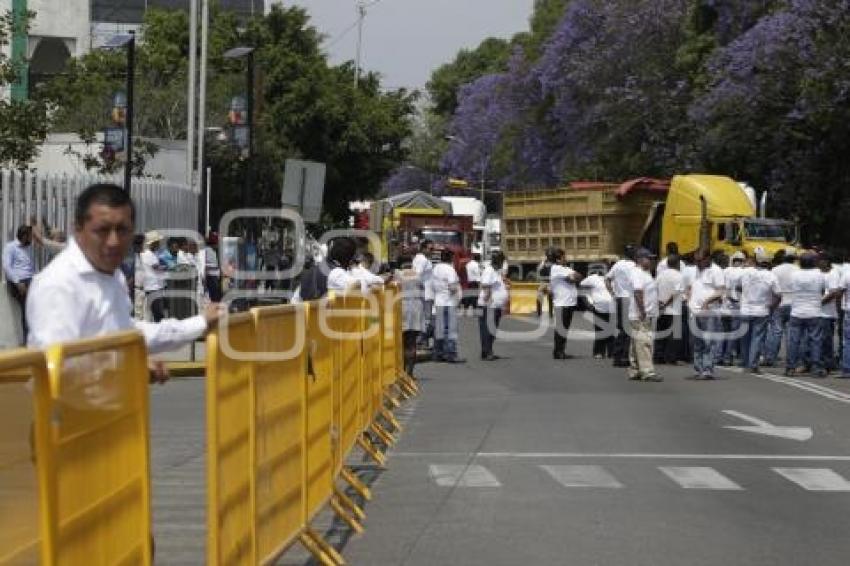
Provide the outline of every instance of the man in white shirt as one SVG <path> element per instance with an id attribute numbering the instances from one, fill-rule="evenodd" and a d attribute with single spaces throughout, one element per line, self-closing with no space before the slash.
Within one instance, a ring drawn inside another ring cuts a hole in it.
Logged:
<path id="1" fill-rule="evenodd" d="M 771 270 L 777 277 L 782 295 L 780 306 L 772 313 L 765 345 L 764 366 L 773 366 L 777 363 L 781 347 L 790 319 L 792 294 L 791 285 L 791 278 L 798 269 L 796 262 L 796 257 L 792 254 L 787 254 L 783 251 L 779 251 L 774 258 L 775 267 Z"/>
<path id="2" fill-rule="evenodd" d="M 628 330 L 629 326 L 628 311 L 630 299 L 632 295 L 631 282 L 632 271 L 635 267 L 634 256 L 636 249 L 634 245 L 625 245 L 624 258 L 616 262 L 611 268 L 606 276 L 607 285 L 616 302 L 617 334 L 614 340 L 613 365 L 617 367 L 629 367 L 629 337 Z"/>
<path id="3" fill-rule="evenodd" d="M 433 269 L 431 285 L 433 289 L 436 318 L 434 350 L 434 360 L 449 363 L 462 363 L 466 360 L 458 358 L 458 316 L 457 309 L 462 293 L 459 277 L 452 264 L 453 254 L 452 250 L 444 249 L 441 253 L 441 261 Z"/>
<path id="4" fill-rule="evenodd" d="M 666 250 L 667 256 L 660 261 L 656 267 L 656 277 L 660 276 L 661 274 L 669 268 L 669 264 L 670 258 L 674 256 L 679 259 L 679 255 L 678 244 L 675 242 L 668 242 L 666 246 Z"/>
<path id="5" fill-rule="evenodd" d="M 788 329 L 787 358 L 785 374 L 789 376 L 797 374 L 801 366 L 807 362 L 815 377 L 826 377 L 821 357 L 822 341 L 822 329 L 820 322 L 823 301 L 826 291 L 826 277 L 817 267 L 817 255 L 806 252 L 800 259 L 800 269 L 792 275 L 790 284 L 791 294 L 791 317 Z"/>
<path id="6" fill-rule="evenodd" d="M 200 337 L 216 322 L 222 313 L 219 305 L 210 305 L 204 314 L 183 320 L 168 319 L 160 323 L 134 321 L 131 317 L 132 308 L 125 278 L 119 268 L 129 249 L 133 238 L 134 208 L 132 201 L 122 188 L 111 184 L 95 184 L 83 191 L 77 199 L 75 214 L 75 232 L 66 249 L 58 255 L 44 271 L 34 278 L 27 304 L 30 329 L 28 347 L 44 348 L 56 343 L 94 337 L 117 331 L 136 329 L 142 332 L 149 352 L 154 353 L 175 349 Z M 162 363 L 152 363 L 153 379 L 161 382 L 168 378 Z"/>
<path id="7" fill-rule="evenodd" d="M 659 273 L 656 278 L 659 298 L 659 315 L 656 334 L 655 358 L 663 363 L 675 365 L 681 356 L 681 346 L 683 321 L 682 316 L 682 304 L 685 291 L 684 280 L 681 270 L 681 261 L 677 255 L 670 255 L 667 259 L 667 268 Z"/>
<path id="8" fill-rule="evenodd" d="M 842 270 L 842 286 L 844 291 L 842 303 L 843 311 L 842 345 L 841 354 L 841 372 L 840 377 L 850 379 L 850 264 L 845 263 Z"/>
<path id="9" fill-rule="evenodd" d="M 832 264 L 832 257 L 828 254 L 822 253 L 818 261 L 819 267 L 825 278 L 825 295 L 822 302 L 820 321 L 822 338 L 821 355 L 824 369 L 829 373 L 838 368 L 834 341 L 836 328 L 838 320 L 839 304 L 843 296 L 842 279 L 842 272 L 840 268 Z"/>
<path id="10" fill-rule="evenodd" d="M 432 287 L 433 266 L 431 257 L 433 253 L 434 245 L 432 241 L 425 239 L 420 244 L 420 250 L 413 259 L 412 264 L 412 268 L 419 278 L 422 297 L 422 331 L 418 339 L 420 347 L 428 347 L 429 341 L 433 336 L 434 324 L 434 317 L 433 313 L 434 301 L 434 291 Z"/>
<path id="11" fill-rule="evenodd" d="M 474 308 L 478 298 L 480 285 L 482 277 L 481 256 L 477 252 L 465 266 L 466 279 L 468 288 L 465 293 L 462 301 L 464 308 Z"/>
<path id="12" fill-rule="evenodd" d="M 781 290 L 777 277 L 770 268 L 769 257 L 763 253 L 757 253 L 754 264 L 744 268 L 739 279 L 739 284 L 741 301 L 740 310 L 742 321 L 746 326 L 746 334 L 741 338 L 742 350 L 742 357 L 740 366 L 754 373 L 760 373 L 759 364 L 760 357 L 764 350 L 766 337 L 771 314 L 779 305 L 781 301 Z"/>
<path id="13" fill-rule="evenodd" d="M 344 237 L 337 238 L 332 241 L 328 251 L 328 261 L 327 266 L 321 264 L 319 268 L 330 267 L 330 270 L 327 275 L 327 281 L 326 285 L 327 291 L 335 291 L 339 293 L 346 293 L 352 291 L 359 291 L 361 287 L 360 281 L 353 276 L 351 269 L 357 252 L 356 243 L 351 238 Z"/>
<path id="14" fill-rule="evenodd" d="M 731 265 L 723 268 L 726 285 L 726 292 L 722 306 L 722 323 L 725 336 L 722 340 L 719 350 L 717 365 L 732 366 L 737 355 L 740 360 L 740 318 L 740 291 L 738 290 L 746 256 L 743 252 L 737 251 L 731 257 Z"/>
<path id="15" fill-rule="evenodd" d="M 654 257 L 650 251 L 645 248 L 641 248 L 635 253 L 636 267 L 632 272 L 631 283 L 632 295 L 629 306 L 629 315 L 631 339 L 628 375 L 630 380 L 659 382 L 663 379 L 657 375 L 654 365 L 654 330 L 659 311 L 659 297 L 657 284 L 651 273 L 652 263 Z"/>
<path id="16" fill-rule="evenodd" d="M 614 310 L 614 300 L 607 287 L 604 275 L 610 267 L 603 269 L 591 270 L 590 274 L 580 282 L 580 287 L 586 290 L 586 297 L 594 318 L 594 333 L 593 354 L 595 359 L 601 359 L 611 356 L 615 329 L 612 325 L 611 317 Z"/>
<path id="17" fill-rule="evenodd" d="M 682 352 L 681 361 L 690 364 L 693 362 L 693 342 L 691 332 L 690 323 L 691 317 L 687 299 L 689 297 L 692 284 L 698 274 L 698 270 L 695 261 L 694 254 L 690 253 L 682 256 L 681 270 L 682 274 L 685 298 L 682 302 Z"/>
<path id="18" fill-rule="evenodd" d="M 374 265 L 375 259 L 373 254 L 369 252 L 364 252 L 361 257 L 359 263 L 352 267 L 351 272 L 352 277 L 360 282 L 361 289 L 361 293 L 365 295 L 372 290 L 380 290 L 384 285 L 384 279 L 372 271 Z"/>
<path id="19" fill-rule="evenodd" d="M 140 256 L 142 271 L 143 288 L 145 295 L 145 312 L 150 312 L 153 321 L 158 322 L 164 318 L 164 309 L 163 304 L 165 300 L 161 295 L 161 291 L 165 289 L 166 268 L 161 262 L 157 253 L 161 245 L 162 237 L 157 231 L 150 231 L 145 234 L 145 249 Z"/>
<path id="20" fill-rule="evenodd" d="M 218 234 L 212 231 L 208 236 L 204 245 L 199 251 L 198 258 L 199 274 L 206 294 L 212 302 L 217 302 L 221 300 L 222 293 L 221 286 L 221 271 L 217 254 L 216 249 L 218 245 Z"/>
<path id="21" fill-rule="evenodd" d="M 700 251 L 696 255 L 697 274 L 691 284 L 688 303 L 691 319 L 689 323 L 692 335 L 694 358 L 694 366 L 697 378 L 704 379 L 714 379 L 714 367 L 722 331 L 719 314 L 721 304 L 725 291 L 725 280 L 722 269 L 712 262 L 710 255 L 706 252 Z"/>
<path id="22" fill-rule="evenodd" d="M 480 309 L 479 320 L 479 328 L 481 347 L 481 360 L 492 361 L 498 359 L 493 350 L 495 338 L 504 309 L 509 299 L 509 293 L 502 270 L 505 260 L 504 254 L 500 251 L 492 253 L 490 265 L 484 268 L 481 278 L 480 292 L 477 303 Z"/>
<path id="23" fill-rule="evenodd" d="M 578 291 L 576 285 L 581 279 L 581 275 L 566 265 L 566 255 L 563 249 L 556 249 L 553 255 L 554 262 L 550 271 L 550 285 L 556 324 L 554 336 L 554 342 L 553 359 L 569 359 L 573 357 L 566 354 L 567 339 L 573 314 L 577 305 Z"/>
<path id="24" fill-rule="evenodd" d="M 28 332 L 26 310 L 27 297 L 32 279 L 35 273 L 35 265 L 33 259 L 32 237 L 33 231 L 31 227 L 23 225 L 18 227 L 15 239 L 8 242 L 3 249 L 2 258 L 2 266 L 9 294 L 20 307 L 23 342 L 26 342 L 26 337 Z"/>

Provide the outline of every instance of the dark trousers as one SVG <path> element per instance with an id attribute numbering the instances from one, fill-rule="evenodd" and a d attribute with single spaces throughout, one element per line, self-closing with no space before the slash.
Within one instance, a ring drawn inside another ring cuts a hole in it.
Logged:
<path id="1" fill-rule="evenodd" d="M 567 338 L 575 307 L 554 307 L 556 324 L 554 339 L 554 346 L 553 355 L 556 357 L 563 357 L 566 352 Z"/>
<path id="2" fill-rule="evenodd" d="M 594 309 L 594 327 L 595 333 L 593 347 L 593 356 L 611 357 L 613 350 L 614 335 L 611 331 L 610 325 L 612 313 L 608 312 L 601 312 Z"/>
<path id="3" fill-rule="evenodd" d="M 205 278 L 205 285 L 211 301 L 216 303 L 221 301 L 222 296 L 220 276 L 208 275 Z"/>
<path id="4" fill-rule="evenodd" d="M 479 319 L 479 330 L 481 346 L 481 353 L 482 359 L 493 354 L 493 346 L 495 339 L 495 333 L 498 329 L 502 315 L 502 308 L 492 308 L 482 307 Z"/>
<path id="5" fill-rule="evenodd" d="M 477 301 L 478 297 L 479 283 L 477 282 L 468 282 L 468 288 L 464 290 L 464 294 L 462 299 L 461 304 L 464 309 L 469 308 L 476 308 Z"/>
<path id="6" fill-rule="evenodd" d="M 690 322 L 690 313 L 687 304 L 683 302 L 681 311 L 682 315 L 680 319 L 681 329 L 681 335 L 679 360 L 688 363 L 693 363 L 693 344 L 691 336 Z"/>
<path id="7" fill-rule="evenodd" d="M 157 291 L 153 291 L 151 292 L 145 292 L 146 301 L 147 305 L 151 312 L 153 322 L 159 322 L 165 318 L 164 307 L 167 299 L 161 295 L 161 292 Z"/>
<path id="8" fill-rule="evenodd" d="M 17 284 L 7 281 L 7 286 L 9 293 L 18 304 L 21 312 L 21 320 L 23 335 L 23 344 L 27 344 L 28 328 L 26 317 L 26 295 L 21 293 L 17 285 Z M 28 290 L 31 279 L 22 280 L 21 283 L 25 284 Z"/>
<path id="9" fill-rule="evenodd" d="M 616 315 L 617 319 L 617 334 L 614 340 L 613 351 L 614 365 L 625 365 L 629 363 L 630 338 L 628 333 L 629 325 L 628 315 L 629 313 L 629 298 L 620 298 L 616 298 L 617 311 Z"/>
<path id="10" fill-rule="evenodd" d="M 655 358 L 658 363 L 672 364 L 679 360 L 682 352 L 682 317 L 675 315 L 663 314 L 658 317 L 655 345 Z"/>
<path id="11" fill-rule="evenodd" d="M 416 330 L 408 330 L 403 332 L 404 362 L 404 370 L 409 376 L 413 376 L 413 373 L 416 362 L 417 354 L 417 342 L 420 332 Z"/>

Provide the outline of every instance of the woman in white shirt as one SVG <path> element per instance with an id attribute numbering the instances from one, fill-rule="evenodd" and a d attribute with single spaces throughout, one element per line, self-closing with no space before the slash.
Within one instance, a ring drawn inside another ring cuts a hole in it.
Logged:
<path id="1" fill-rule="evenodd" d="M 581 279 L 581 275 L 566 265 L 566 255 L 563 249 L 559 249 L 554 252 L 554 261 L 550 273 L 550 287 L 555 313 L 556 329 L 555 327 L 553 359 L 568 359 L 572 357 L 566 354 L 567 338 L 573 314 L 577 304 L 578 291 L 576 285 Z"/>
<path id="2" fill-rule="evenodd" d="M 502 268 L 505 262 L 505 256 L 500 250 L 492 253 L 490 265 L 486 266 L 481 276 L 478 303 L 480 310 L 479 325 L 481 348 L 481 360 L 492 361 L 499 358 L 493 352 L 493 346 L 503 312 L 509 298 L 508 287 L 505 282 Z"/>

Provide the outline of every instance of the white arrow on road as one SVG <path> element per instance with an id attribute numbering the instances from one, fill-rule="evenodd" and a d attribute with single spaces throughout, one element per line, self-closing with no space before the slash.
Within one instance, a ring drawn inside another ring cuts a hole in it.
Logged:
<path id="1" fill-rule="evenodd" d="M 809 440 L 813 437 L 813 430 L 809 427 L 777 426 L 751 416 L 732 410 L 723 410 L 722 412 L 750 423 L 752 425 L 742 426 L 724 426 L 724 428 L 758 434 L 783 438 L 803 442 Z"/>

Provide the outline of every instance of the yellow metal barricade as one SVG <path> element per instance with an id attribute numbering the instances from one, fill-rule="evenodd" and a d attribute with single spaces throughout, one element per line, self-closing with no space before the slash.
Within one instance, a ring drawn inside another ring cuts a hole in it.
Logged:
<path id="1" fill-rule="evenodd" d="M 364 392 L 368 402 L 366 409 L 368 412 L 365 416 L 366 427 L 373 422 L 382 406 L 383 395 L 382 378 L 382 362 L 383 322 L 382 309 L 384 297 L 384 291 L 373 292 L 369 300 L 364 303 L 364 373 L 363 377 L 364 387 Z"/>
<path id="2" fill-rule="evenodd" d="M 33 436 L 33 425 L 36 421 L 42 425 L 47 422 L 45 418 L 37 419 L 34 414 L 33 392 L 27 387 L 27 382 L 31 382 L 38 393 L 45 392 L 49 394 L 46 363 L 43 353 L 34 351 L 14 350 L 0 355 L 0 564 L 37 564 L 41 555 L 41 563 L 48 564 L 49 554 L 41 552 L 49 547 L 45 544 L 39 545 L 39 503 L 42 502 L 42 526 L 47 514 L 46 499 L 39 496 L 38 481 L 34 455 Z"/>
<path id="3" fill-rule="evenodd" d="M 257 353 L 254 372 L 255 474 L 254 502 L 258 558 L 260 563 L 270 563 L 295 540 L 305 526 L 306 491 L 305 486 L 306 458 L 305 432 L 306 414 L 306 328 L 305 307 L 285 306 L 256 309 L 252 310 L 256 325 Z"/>
<path id="4" fill-rule="evenodd" d="M 148 370 L 146 349 L 141 335 L 135 331 L 55 346 L 47 354 L 51 390 L 36 390 L 39 413 L 49 416 L 49 428 L 36 435 L 38 462 L 45 487 L 48 511 L 44 533 L 47 538 L 48 564 L 151 564 L 151 530 L 148 407 Z"/>
<path id="5" fill-rule="evenodd" d="M 510 291 L 510 315 L 520 315 L 536 313 L 537 305 L 538 291 L 540 284 L 536 282 L 532 283 L 512 283 Z"/>
<path id="6" fill-rule="evenodd" d="M 254 564 L 258 562 L 257 540 L 253 519 L 256 515 L 254 485 L 252 477 L 256 459 L 252 416 L 255 412 L 255 402 L 252 387 L 254 364 L 239 357 L 249 357 L 257 350 L 253 316 L 246 313 L 229 317 L 226 328 L 210 333 L 206 342 L 207 368 L 207 508 L 208 565 Z"/>
<path id="7" fill-rule="evenodd" d="M 339 467 L 357 443 L 357 438 L 364 428 L 361 411 L 362 347 L 362 318 L 360 310 L 360 298 L 348 297 L 335 297 L 329 320 L 332 329 L 339 332 L 338 382 L 339 408 L 340 458 Z"/>
<path id="8" fill-rule="evenodd" d="M 334 468 L 334 461 L 340 459 L 339 466 L 343 465 L 340 458 L 334 458 L 336 442 L 332 442 L 333 422 L 333 388 L 336 368 L 335 364 L 336 360 L 338 341 L 322 332 L 318 319 L 321 302 L 315 301 L 307 305 L 307 350 L 309 354 L 309 374 L 307 380 L 307 409 L 305 417 L 306 423 L 306 490 L 305 515 L 308 523 L 315 517 L 331 497 L 333 489 L 333 479 L 340 470 Z"/>
<path id="9" fill-rule="evenodd" d="M 393 385 L 396 381 L 399 368 L 397 366 L 397 350 L 401 345 L 396 340 L 396 302 L 401 301 L 397 285 L 388 285 L 384 292 L 383 300 L 381 304 L 382 332 L 381 375 L 381 385 L 384 390 Z"/>

